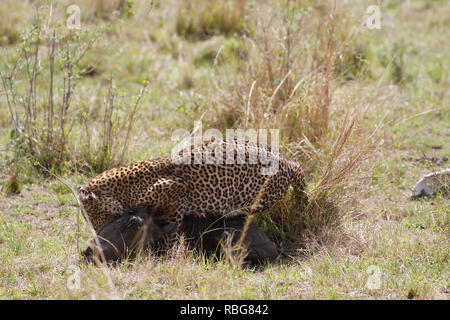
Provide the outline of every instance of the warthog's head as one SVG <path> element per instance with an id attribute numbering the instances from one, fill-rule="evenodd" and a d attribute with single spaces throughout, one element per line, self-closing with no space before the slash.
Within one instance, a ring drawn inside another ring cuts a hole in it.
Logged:
<path id="1" fill-rule="evenodd" d="M 116 261 L 128 257 L 134 257 L 137 252 L 150 248 L 167 234 L 175 231 L 175 225 L 161 220 L 153 209 L 148 207 L 141 207 L 124 212 L 122 216 L 104 225 L 97 233 L 97 240 L 94 239 L 89 246 L 83 253 L 84 258 L 91 262 L 96 261 L 102 261 L 107 262 Z"/>

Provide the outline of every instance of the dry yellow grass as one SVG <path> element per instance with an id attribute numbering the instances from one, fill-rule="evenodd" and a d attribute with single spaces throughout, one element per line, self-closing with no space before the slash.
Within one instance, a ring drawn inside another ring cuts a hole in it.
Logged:
<path id="1" fill-rule="evenodd" d="M 307 174 L 309 203 L 292 192 L 280 206 L 254 218 L 289 256 L 261 270 L 241 269 L 237 257 L 217 261 L 194 254 L 181 245 L 164 257 L 144 256 L 112 268 L 97 268 L 80 263 L 77 239 L 81 250 L 91 235 L 85 222 L 78 223 L 76 202 L 67 188 L 58 180 L 42 174 L 37 158 L 14 134 L 4 88 L 0 88 L 0 179 L 2 186 L 0 197 L 0 298 L 12 299 L 310 299 L 449 299 L 449 201 L 443 196 L 411 202 L 409 189 L 423 174 L 440 169 L 449 163 L 404 161 L 403 156 L 444 158 L 449 155 L 449 46 L 449 9 L 443 1 L 388 2 L 381 4 L 382 30 L 369 30 L 363 24 L 369 0 L 349 4 L 326 1 L 231 1 L 238 9 L 207 0 L 195 0 L 190 7 L 178 1 L 84 1 L 80 1 L 82 31 L 79 39 L 84 48 L 102 30 L 100 38 L 79 62 L 76 72 L 89 66 L 89 72 L 80 79 L 73 93 L 67 120 L 71 129 L 66 136 L 70 152 L 64 160 L 49 167 L 75 186 L 90 178 L 81 172 L 101 170 L 114 162 L 106 162 L 97 168 L 91 163 L 80 164 L 80 154 L 96 158 L 92 146 L 100 146 L 104 138 L 98 131 L 106 117 L 101 108 L 112 75 L 115 80 L 117 133 L 126 136 L 128 118 L 133 109 L 129 96 L 138 96 L 144 82 L 149 81 L 147 95 L 133 117 L 126 162 L 144 160 L 170 154 L 172 131 L 177 128 L 192 130 L 194 120 L 203 119 L 203 128 L 275 128 L 281 131 L 281 152 L 302 163 Z M 1 71 L 5 73 L 4 63 L 14 63 L 21 43 L 19 29 L 31 30 L 35 8 L 49 3 L 40 0 L 26 7 L 16 1 L 1 1 L 0 19 Z M 52 17 L 49 21 L 49 6 L 40 8 L 45 25 L 57 31 L 60 46 L 55 61 L 55 85 L 63 86 L 64 46 L 71 43 L 65 25 L 69 0 L 52 4 Z M 39 133 L 48 131 L 49 63 L 47 51 L 39 52 L 41 76 L 36 84 L 36 120 L 29 122 Z M 26 98 L 28 85 L 26 73 L 18 72 L 13 79 Z M 92 124 L 90 151 L 84 134 L 85 119 Z M 62 97 L 60 90 L 55 90 L 55 109 Z M 18 109 L 21 122 L 27 114 Z"/>

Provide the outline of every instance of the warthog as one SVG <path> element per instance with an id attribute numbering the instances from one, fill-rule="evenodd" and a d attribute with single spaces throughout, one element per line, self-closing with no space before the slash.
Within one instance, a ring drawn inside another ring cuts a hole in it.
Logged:
<path id="1" fill-rule="evenodd" d="M 158 242 L 163 239 L 164 235 L 173 231 L 174 225 L 169 223 L 164 223 L 158 212 L 147 207 L 141 207 L 132 210 L 128 210 L 124 215 L 104 225 L 98 232 L 98 244 L 92 241 L 88 249 L 83 252 L 84 258 L 91 262 L 104 259 L 107 263 L 120 260 L 128 256 L 133 258 L 139 250 L 154 249 L 158 247 Z M 249 223 L 246 227 L 246 231 L 242 238 L 246 220 L 245 216 L 215 219 L 211 218 L 201 218 L 194 216 L 186 216 L 181 225 L 179 233 L 184 236 L 188 244 L 209 254 L 213 253 L 219 255 L 224 247 L 229 246 L 234 247 L 239 241 L 247 248 L 244 263 L 251 265 L 259 265 L 273 260 L 279 255 L 279 251 L 273 242 L 271 242 L 265 233 L 253 223 Z M 100 256 L 103 251 L 103 258 Z M 228 237 L 229 242 L 225 241 Z"/>

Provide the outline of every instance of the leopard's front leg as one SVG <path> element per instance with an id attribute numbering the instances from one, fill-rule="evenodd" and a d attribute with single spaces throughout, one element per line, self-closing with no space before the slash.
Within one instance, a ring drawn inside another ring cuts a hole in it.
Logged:
<path id="1" fill-rule="evenodd" d="M 179 232 L 184 217 L 185 209 L 183 201 L 179 200 L 177 206 L 170 210 L 167 216 L 167 222 L 175 225 L 174 231 L 166 235 L 163 241 L 163 250 L 167 252 L 170 249 L 177 245 L 178 241 L 178 230 Z"/>

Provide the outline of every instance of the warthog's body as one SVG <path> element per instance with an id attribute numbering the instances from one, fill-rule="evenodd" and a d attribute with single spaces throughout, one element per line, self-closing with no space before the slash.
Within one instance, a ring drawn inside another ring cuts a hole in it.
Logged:
<path id="1" fill-rule="evenodd" d="M 244 260 L 246 264 L 261 264 L 275 259 L 279 253 L 277 248 L 259 228 L 253 223 L 249 224 L 242 240 L 241 236 L 244 228 L 246 217 L 238 216 L 225 219 L 201 218 L 193 216 L 188 216 L 182 221 L 180 232 L 185 238 L 189 244 L 208 253 L 220 253 L 223 246 L 235 246 L 240 240 L 247 249 L 247 254 Z M 130 210 L 120 217 L 104 225 L 98 232 L 98 245 L 92 241 L 88 249 L 83 252 L 83 256 L 89 261 L 102 260 L 109 262 L 118 261 L 128 256 L 133 257 L 138 250 L 158 247 L 157 242 L 162 239 L 164 234 L 172 230 L 173 224 L 162 225 L 153 211 L 144 206 L 134 210 Z M 223 241 L 229 237 L 229 242 Z M 103 258 L 100 256 L 103 251 Z"/>
<path id="2" fill-rule="evenodd" d="M 243 236 L 246 220 L 246 216 L 238 216 L 227 218 L 216 219 L 208 218 L 200 218 L 193 216 L 189 216 L 184 218 L 181 228 L 188 242 L 207 253 L 221 254 L 224 246 L 235 246 L 241 240 L 243 245 L 247 250 L 247 254 L 244 260 L 246 264 L 257 265 L 272 261 L 279 256 L 279 251 L 275 244 L 271 241 L 263 231 L 253 223 L 249 223 Z M 228 242 L 226 237 L 230 237 Z"/>

